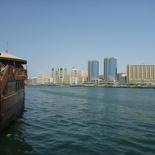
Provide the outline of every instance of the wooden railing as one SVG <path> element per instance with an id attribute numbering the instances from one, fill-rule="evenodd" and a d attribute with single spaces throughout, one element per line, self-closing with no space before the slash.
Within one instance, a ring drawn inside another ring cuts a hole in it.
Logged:
<path id="1" fill-rule="evenodd" d="M 14 68 L 13 71 L 14 76 L 16 80 L 22 79 L 20 80 L 26 80 L 27 78 L 27 70 L 23 68 Z"/>
<path id="2" fill-rule="evenodd" d="M 3 95 L 6 93 L 4 91 L 7 85 L 8 81 L 12 81 L 13 80 L 14 82 L 14 78 L 16 80 L 26 80 L 27 78 L 27 70 L 23 68 L 15 68 L 12 66 L 6 65 L 8 66 L 5 66 L 4 70 L 0 72 L 0 94 Z"/>

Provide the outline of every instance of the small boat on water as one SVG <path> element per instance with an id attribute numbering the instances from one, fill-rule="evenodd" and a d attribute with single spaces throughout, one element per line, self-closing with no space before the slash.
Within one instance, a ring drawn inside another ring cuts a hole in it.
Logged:
<path id="1" fill-rule="evenodd" d="M 27 66 L 23 66 L 27 64 L 27 61 L 25 60 L 10 54 L 4 52 L 0 52 L 0 131 L 6 127 L 12 121 L 18 117 L 22 112 L 24 108 L 25 96 L 25 81 L 27 78 Z"/>

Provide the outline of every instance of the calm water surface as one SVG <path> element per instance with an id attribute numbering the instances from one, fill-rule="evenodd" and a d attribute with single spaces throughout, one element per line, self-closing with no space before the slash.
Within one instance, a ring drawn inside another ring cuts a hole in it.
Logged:
<path id="1" fill-rule="evenodd" d="M 155 155 L 155 90 L 151 89 L 107 88 L 70 87 L 48 86 L 26 86 L 25 112 L 23 114 L 19 119 L 8 128 L 0 134 L 0 155 L 20 155 L 24 154 L 37 155 L 116 155 Z M 10 137 L 5 136 L 11 133 Z"/>

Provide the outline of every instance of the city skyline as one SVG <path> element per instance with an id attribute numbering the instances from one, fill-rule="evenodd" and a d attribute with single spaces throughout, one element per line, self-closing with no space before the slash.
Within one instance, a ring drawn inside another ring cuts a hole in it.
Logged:
<path id="1" fill-rule="evenodd" d="M 138 86 L 153 88 L 151 87 L 155 85 L 155 64 L 128 64 L 127 67 L 127 72 L 126 74 L 122 73 L 117 73 L 117 59 L 113 57 L 107 58 L 107 56 L 104 60 L 104 67 L 105 73 L 104 71 L 104 76 L 99 76 L 98 73 L 99 68 L 98 66 L 99 62 L 96 60 L 89 60 L 88 63 L 88 71 L 82 71 L 75 67 L 72 67 L 72 70 L 70 74 L 66 74 L 67 69 L 65 68 L 52 68 L 51 71 L 51 75 L 50 79 L 45 73 L 38 73 L 37 77 L 36 78 L 28 79 L 28 84 L 37 85 L 48 85 L 46 84 L 53 85 L 67 85 L 76 86 L 74 85 L 83 86 L 93 86 L 97 85 L 102 86 L 114 85 L 119 87 L 120 86 L 129 86 L 140 87 Z"/>
<path id="2" fill-rule="evenodd" d="M 99 66 L 99 70 L 101 70 L 101 72 L 99 72 L 99 76 L 103 76 L 104 74 L 104 69 L 105 71 L 104 67 L 105 68 L 104 64 L 105 66 L 105 61 L 103 61 L 107 58 L 112 58 L 116 59 L 116 67 L 118 62 L 117 59 L 117 57 L 105 57 L 105 59 L 104 57 L 102 61 L 104 62 L 101 63 L 97 60 L 88 60 L 87 63 L 87 69 L 86 69 L 83 71 L 88 71 L 88 65 L 89 61 L 97 61 Z M 46 72 L 42 71 L 38 71 L 35 76 L 31 77 L 28 78 L 33 78 L 37 76 L 39 73 L 43 73 L 47 75 L 49 77 L 51 77 L 51 70 L 53 69 L 64 68 L 64 67 L 62 66 L 58 66 L 60 67 L 53 67 L 49 69 L 49 74 Z M 121 72 L 117 70 L 116 73 L 123 73 L 127 74 L 127 69 L 128 65 L 155 65 L 155 63 L 138 63 L 140 64 L 136 63 L 132 63 L 134 64 L 126 64 L 126 70 L 123 72 Z M 82 70 L 84 69 L 82 69 L 77 66 L 71 66 L 70 68 L 72 69 L 68 70 L 68 68 L 66 68 L 64 69 L 66 69 L 67 73 L 67 75 L 70 75 L 72 71 L 73 68 L 77 68 L 78 70 Z M 117 66 L 116 70 L 118 68 Z"/>
<path id="3" fill-rule="evenodd" d="M 6 0 L 1 2 L 0 9 L 1 28 L 0 31 L 1 36 L 0 41 L 0 51 L 4 51 L 8 50 L 9 53 L 27 60 L 28 64 L 28 76 L 32 77 L 36 76 L 38 72 L 43 71 L 49 75 L 50 75 L 50 68 L 55 67 L 65 67 L 70 71 L 72 66 L 76 66 L 82 70 L 87 70 L 87 61 L 92 59 L 100 61 L 99 74 L 103 73 L 102 65 L 103 58 L 108 56 L 111 57 L 113 56 L 118 58 L 118 65 L 117 63 L 118 72 L 126 72 L 126 65 L 129 64 L 155 63 L 154 56 L 155 58 L 155 22 L 154 18 L 155 12 L 155 1 L 151 0 L 136 0 L 126 1 L 120 0 L 116 1 L 86 0 L 73 1 L 69 0 L 63 1 L 59 1 L 55 0 L 51 1 L 41 1 L 43 0 L 33 1 Z"/>

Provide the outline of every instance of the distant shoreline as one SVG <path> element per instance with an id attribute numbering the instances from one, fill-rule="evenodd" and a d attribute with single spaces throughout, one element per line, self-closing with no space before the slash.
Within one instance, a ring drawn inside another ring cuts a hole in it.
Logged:
<path id="1" fill-rule="evenodd" d="M 103 85 L 105 86 L 99 85 L 47 85 L 49 84 L 36 85 L 26 84 L 26 86 L 52 86 L 50 87 L 57 86 L 61 86 L 76 87 L 91 87 L 106 88 L 133 88 L 148 89 L 155 89 L 155 86 L 111 86 Z"/>

